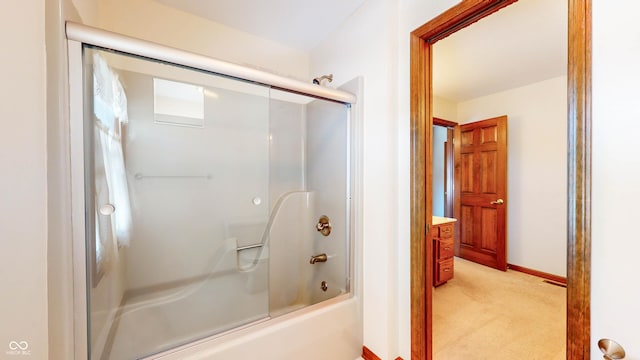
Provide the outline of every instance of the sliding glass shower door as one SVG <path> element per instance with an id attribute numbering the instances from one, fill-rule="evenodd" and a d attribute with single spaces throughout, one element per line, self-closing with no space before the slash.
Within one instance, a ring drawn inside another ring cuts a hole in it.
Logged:
<path id="1" fill-rule="evenodd" d="M 91 359 L 132 359 L 145 356 L 268 317 L 269 313 L 268 270 L 265 251 L 261 245 L 269 215 L 269 88 L 212 74 L 86 46 L 84 52 L 85 107 L 85 162 L 89 340 Z"/>

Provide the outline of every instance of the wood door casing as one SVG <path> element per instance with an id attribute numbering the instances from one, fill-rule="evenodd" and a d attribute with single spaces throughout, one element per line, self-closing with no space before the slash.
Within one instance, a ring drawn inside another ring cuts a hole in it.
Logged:
<path id="1" fill-rule="evenodd" d="M 568 190 L 567 307 L 567 360 L 581 360 L 590 358 L 590 320 L 591 260 L 591 116 L 591 0 L 569 0 L 568 27 L 568 119 L 569 131 L 568 161 L 569 169 Z M 431 223 L 427 220 L 431 210 L 427 200 L 430 171 L 430 153 L 428 149 L 432 123 L 431 63 L 432 57 L 432 45 L 437 41 L 510 4 L 516 0 L 463 0 L 413 31 L 410 36 L 411 172 L 411 360 L 432 360 L 432 339 L 431 272 L 429 268 L 431 252 L 425 245 L 426 230 Z"/>
<path id="2" fill-rule="evenodd" d="M 507 191 L 507 116 L 504 116 L 461 125 L 456 128 L 455 153 L 456 181 L 456 201 L 454 217 L 458 219 L 457 225 L 458 234 L 455 246 L 456 256 L 504 271 L 506 271 L 506 224 L 507 213 L 506 209 Z M 496 204 L 497 199 L 502 199 L 504 204 Z"/>

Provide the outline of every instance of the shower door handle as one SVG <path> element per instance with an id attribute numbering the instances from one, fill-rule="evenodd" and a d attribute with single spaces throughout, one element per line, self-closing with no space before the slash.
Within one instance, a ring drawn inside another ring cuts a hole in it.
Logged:
<path id="1" fill-rule="evenodd" d="M 99 213 L 102 215 L 107 216 L 112 215 L 115 211 L 115 206 L 111 204 L 105 204 L 99 207 Z"/>

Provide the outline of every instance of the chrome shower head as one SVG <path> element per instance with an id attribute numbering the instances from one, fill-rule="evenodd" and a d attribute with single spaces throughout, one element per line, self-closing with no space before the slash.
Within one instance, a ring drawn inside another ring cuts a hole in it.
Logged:
<path id="1" fill-rule="evenodd" d="M 313 80 L 313 84 L 320 85 L 321 85 L 322 80 L 328 80 L 328 82 L 332 82 L 333 78 L 333 74 L 329 74 L 327 75 L 323 75 L 319 77 L 314 78 Z"/>

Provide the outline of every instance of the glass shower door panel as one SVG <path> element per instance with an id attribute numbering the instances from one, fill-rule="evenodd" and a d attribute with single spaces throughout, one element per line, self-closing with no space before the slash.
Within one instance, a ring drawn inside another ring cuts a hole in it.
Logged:
<path id="1" fill-rule="evenodd" d="M 269 88 L 198 71 L 93 48 L 84 48 L 85 87 L 85 133 L 89 334 L 91 359 L 136 359 L 267 317 L 269 308 L 267 255 L 261 246 L 269 213 Z"/>
<path id="2" fill-rule="evenodd" d="M 309 300 L 311 305 L 350 291 L 351 224 L 350 219 L 351 180 L 350 145 L 350 126 L 349 107 L 345 104 L 322 100 L 313 100 L 307 104 L 306 114 L 307 140 L 307 165 L 306 170 L 307 188 L 315 193 L 313 220 L 313 232 L 314 255 L 327 254 L 327 261 L 319 266 L 314 265 L 310 283 Z M 322 216 L 328 217 L 331 228 L 330 233 L 315 230 Z"/>
<path id="3" fill-rule="evenodd" d="M 271 89 L 271 119 L 270 190 L 274 205 L 269 228 L 270 284 L 270 310 L 272 316 L 284 314 L 334 297 L 349 292 L 350 248 L 350 226 L 349 217 L 350 195 L 349 131 L 350 127 L 349 107 L 344 104 Z M 323 216 L 329 217 L 332 229 L 325 237 L 317 228 L 318 220 Z M 310 261 L 315 256 L 321 261 Z"/>

